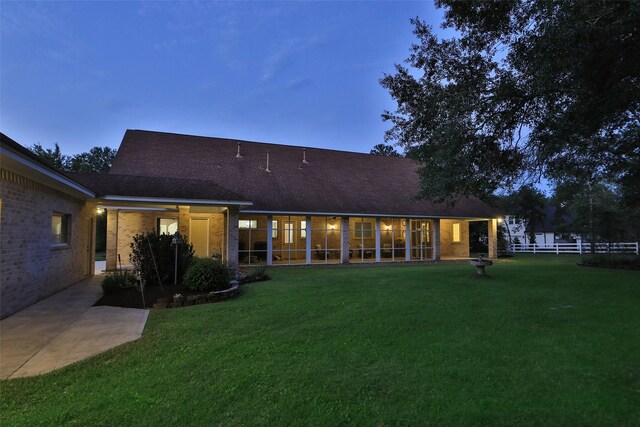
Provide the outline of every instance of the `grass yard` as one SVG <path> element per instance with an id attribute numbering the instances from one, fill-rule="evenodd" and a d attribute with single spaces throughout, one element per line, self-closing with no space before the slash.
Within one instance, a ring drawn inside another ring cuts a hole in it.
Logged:
<path id="1" fill-rule="evenodd" d="M 230 302 L 151 312 L 143 338 L 98 356 L 40 377 L 1 382 L 0 422 L 3 426 L 76 424 L 85 425 L 341 425 L 458 425 L 463 424 L 640 425 L 640 276 L 639 272 L 576 267 L 576 256 L 518 256 L 487 269 L 493 280 L 471 280 L 472 267 L 465 265 L 271 268 L 272 281 L 244 285 L 242 297 Z"/>

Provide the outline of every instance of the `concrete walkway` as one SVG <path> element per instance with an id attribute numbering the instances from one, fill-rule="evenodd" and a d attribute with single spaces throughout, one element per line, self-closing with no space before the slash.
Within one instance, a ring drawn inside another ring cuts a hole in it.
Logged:
<path id="1" fill-rule="evenodd" d="M 148 310 L 102 306 L 91 307 L 102 295 L 100 284 L 103 276 L 98 275 L 81 282 L 55 294 L 7 318 L 0 321 L 0 379 L 15 378 L 42 374 L 97 354 L 124 343 L 135 340 L 141 336 L 148 316 Z"/>

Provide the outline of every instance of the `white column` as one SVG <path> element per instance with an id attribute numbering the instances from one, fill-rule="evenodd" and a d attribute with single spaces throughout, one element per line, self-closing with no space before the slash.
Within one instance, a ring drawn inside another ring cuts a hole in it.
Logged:
<path id="1" fill-rule="evenodd" d="M 380 218 L 376 218 L 375 225 L 376 228 L 375 233 L 375 258 L 376 262 L 380 262 L 381 260 L 381 239 L 380 222 L 381 224 Z"/>
<path id="2" fill-rule="evenodd" d="M 267 265 L 271 266 L 273 263 L 273 222 L 272 224 L 273 216 L 271 215 L 267 215 Z"/>
<path id="3" fill-rule="evenodd" d="M 311 222 L 311 216 L 306 216 L 306 243 L 306 264 L 311 264 L 312 254 L 312 248 L 311 250 L 312 245 L 312 241 L 311 229 L 312 231 Z"/>
<path id="4" fill-rule="evenodd" d="M 411 243 L 410 222 L 410 218 L 405 218 L 405 261 L 410 261 L 411 259 Z"/>
<path id="5" fill-rule="evenodd" d="M 435 219 L 432 221 L 433 229 L 432 243 L 433 247 L 433 258 L 435 261 L 439 261 L 441 257 L 441 240 L 440 236 L 441 234 L 440 219 Z"/>
<path id="6" fill-rule="evenodd" d="M 341 235 L 341 263 L 349 263 L 349 245 L 350 247 L 349 240 L 350 239 L 349 232 L 349 217 L 341 217 L 341 227 L 340 231 Z"/>

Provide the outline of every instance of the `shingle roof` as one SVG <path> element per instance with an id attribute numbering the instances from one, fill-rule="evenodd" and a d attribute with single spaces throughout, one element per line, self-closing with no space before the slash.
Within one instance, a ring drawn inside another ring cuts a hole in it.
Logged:
<path id="1" fill-rule="evenodd" d="M 240 195 L 225 189 L 213 182 L 209 181 L 190 179 L 182 179 L 109 174 L 70 172 L 64 172 L 68 177 L 94 191 L 98 197 L 111 196 L 139 197 L 144 198 L 189 199 L 208 201 L 247 202 Z"/>
<path id="2" fill-rule="evenodd" d="M 303 163 L 303 147 L 135 130 L 127 130 L 109 174 L 197 180 L 212 182 L 253 202 L 252 210 L 283 212 L 333 213 L 349 213 L 367 215 L 415 215 L 420 216 L 486 218 L 495 216 L 494 210 L 476 198 L 459 198 L 453 207 L 413 198 L 419 192 L 418 165 L 410 159 L 378 156 L 368 154 L 313 148 L 305 148 L 307 163 Z M 163 182 L 157 181 L 158 192 L 162 190 Z M 236 158 L 239 143 L 242 158 Z M 265 171 L 269 154 L 269 172 Z"/>

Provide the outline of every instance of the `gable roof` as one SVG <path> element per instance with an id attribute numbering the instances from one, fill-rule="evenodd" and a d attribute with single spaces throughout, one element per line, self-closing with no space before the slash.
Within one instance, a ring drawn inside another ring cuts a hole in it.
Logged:
<path id="1" fill-rule="evenodd" d="M 145 201 L 150 198 L 160 202 L 166 199 L 188 201 L 192 204 L 202 203 L 207 204 L 234 204 L 250 206 L 251 202 L 247 201 L 237 194 L 221 187 L 214 182 L 190 179 L 180 179 L 111 174 L 75 172 L 64 172 L 67 176 L 93 190 L 97 196 L 109 200 L 132 200 L 137 199 Z"/>
<path id="2" fill-rule="evenodd" d="M 250 211 L 273 212 L 378 215 L 484 218 L 495 217 L 495 211 L 477 198 L 460 197 L 453 207 L 413 198 L 419 191 L 418 165 L 410 159 L 378 156 L 360 153 L 226 139 L 137 130 L 127 130 L 109 174 L 208 181 L 239 195 L 242 199 L 253 201 Z M 237 159 L 238 145 L 242 157 Z M 303 149 L 307 160 L 303 164 Z M 267 155 L 269 160 L 267 172 Z"/>
<path id="3" fill-rule="evenodd" d="M 4 169 L 15 172 L 28 178 L 57 190 L 80 199 L 92 198 L 96 196 L 90 189 L 71 179 L 61 172 L 52 167 L 35 154 L 3 133 L 0 133 L 0 165 Z"/>

